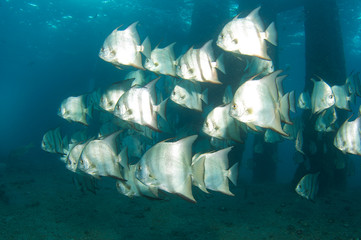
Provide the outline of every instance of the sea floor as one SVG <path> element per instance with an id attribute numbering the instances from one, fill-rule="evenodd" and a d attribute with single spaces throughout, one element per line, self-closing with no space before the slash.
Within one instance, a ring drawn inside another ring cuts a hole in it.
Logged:
<path id="1" fill-rule="evenodd" d="M 194 189 L 196 204 L 188 202 L 176 196 L 165 194 L 163 200 L 151 200 L 143 198 L 130 199 L 117 193 L 114 180 L 104 178 L 98 182 L 99 190 L 94 194 L 90 192 L 82 192 L 74 186 L 72 179 L 73 173 L 69 172 L 60 161 L 51 155 L 46 159 L 40 158 L 29 161 L 21 160 L 15 163 L 8 162 L 5 171 L 0 172 L 0 240 L 80 240 L 163 239 L 251 240 L 274 239 L 280 240 L 305 239 L 337 239 L 348 240 L 361 238 L 361 198 L 360 189 L 349 189 L 345 192 L 330 192 L 320 195 L 314 203 L 301 198 L 287 184 L 241 184 L 231 189 L 235 196 L 229 196 L 214 192 L 208 195 Z"/>

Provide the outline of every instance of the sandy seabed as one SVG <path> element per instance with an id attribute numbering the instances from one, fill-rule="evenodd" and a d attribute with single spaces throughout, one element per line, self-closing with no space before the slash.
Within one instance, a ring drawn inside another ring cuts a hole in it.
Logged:
<path id="1" fill-rule="evenodd" d="M 190 203 L 174 195 L 164 194 L 164 200 L 151 200 L 144 198 L 128 198 L 119 194 L 112 179 L 102 178 L 98 183 L 99 190 L 94 194 L 90 192 L 82 192 L 74 186 L 72 179 L 73 174 L 64 168 L 64 164 L 53 156 L 41 154 L 41 158 L 28 160 L 22 159 L 7 163 L 6 169 L 0 173 L 0 240 L 80 240 L 165 239 L 250 240 L 275 239 L 279 240 L 306 239 L 361 239 L 361 189 L 349 189 L 345 192 L 330 192 L 322 194 L 313 202 L 303 199 L 295 193 L 291 187 L 283 184 L 241 184 L 230 189 L 236 196 L 229 196 L 214 192 L 206 194 L 194 188 L 194 193 L 197 203 Z"/>

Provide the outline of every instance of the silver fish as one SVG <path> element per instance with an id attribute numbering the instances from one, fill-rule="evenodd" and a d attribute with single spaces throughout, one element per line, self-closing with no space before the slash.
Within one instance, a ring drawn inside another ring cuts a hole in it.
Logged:
<path id="1" fill-rule="evenodd" d="M 176 76 L 176 63 L 174 54 L 173 47 L 176 43 L 173 43 L 164 48 L 160 48 L 156 47 L 151 53 L 151 54 L 150 58 L 147 58 L 145 64 L 145 68 L 157 74 L 161 74 L 165 75 Z"/>
<path id="2" fill-rule="evenodd" d="M 308 92 L 302 92 L 299 97 L 298 99 L 297 106 L 302 109 L 311 109 L 312 107 L 311 102 L 311 98 Z"/>
<path id="3" fill-rule="evenodd" d="M 119 31 L 118 28 L 114 29 L 112 33 L 106 38 L 101 49 L 99 53 L 99 57 L 108 62 L 112 63 L 114 66 L 119 67 L 122 65 L 127 65 L 135 67 L 140 69 L 144 69 L 142 65 L 141 51 L 146 57 L 150 57 L 150 42 L 148 38 L 145 39 L 142 45 L 140 45 L 140 40 L 139 35 L 136 29 L 137 21 L 123 31 Z"/>
<path id="4" fill-rule="evenodd" d="M 205 121 L 203 125 L 202 131 L 210 136 L 220 139 L 237 141 L 242 143 L 246 137 L 247 132 L 246 131 L 246 127 L 240 122 L 233 118 L 229 114 L 231 104 L 219 106 L 213 109 L 207 116 Z"/>
<path id="5" fill-rule="evenodd" d="M 346 120 L 338 130 L 334 139 L 334 146 L 336 147 L 344 153 L 348 153 L 352 154 L 359 155 L 361 156 L 361 133 L 360 129 L 361 125 L 361 116 L 359 116 L 353 121 L 349 121 L 349 119 Z"/>
<path id="6" fill-rule="evenodd" d="M 92 139 L 83 143 L 73 144 L 72 145 L 70 148 L 68 155 L 67 154 L 66 167 L 67 169 L 73 172 L 79 173 L 78 166 L 79 160 L 83 151 L 83 150 L 88 143 L 94 139 Z"/>
<path id="7" fill-rule="evenodd" d="M 334 131 L 335 129 L 335 125 L 337 118 L 335 107 L 333 106 L 322 111 L 319 115 L 316 120 L 315 126 L 315 130 L 321 132 L 327 132 Z"/>
<path id="8" fill-rule="evenodd" d="M 335 104 L 335 98 L 331 88 L 328 84 L 321 79 L 319 80 L 321 81 L 315 81 L 314 79 L 310 79 L 314 82 L 313 92 L 312 90 L 311 100 L 312 110 L 313 114 L 319 113 L 319 112 L 332 106 Z"/>
<path id="9" fill-rule="evenodd" d="M 158 105 L 155 105 L 156 101 L 155 98 L 155 85 L 159 78 L 157 78 L 143 87 L 133 87 L 124 94 L 122 95 L 117 104 L 114 111 L 114 115 L 126 121 L 146 126 L 156 131 L 159 131 L 157 123 L 157 112 L 162 118 L 166 119 L 165 110 L 166 104 L 168 99 L 164 100 L 163 102 Z"/>
<path id="10" fill-rule="evenodd" d="M 230 169 L 229 166 L 228 154 L 233 147 L 231 147 L 210 153 L 198 154 L 194 155 L 192 161 L 194 165 L 203 158 L 204 164 L 204 184 L 207 189 L 220 192 L 228 195 L 235 196 L 229 189 L 229 185 L 228 181 L 229 179 L 235 185 L 237 184 L 238 170 L 238 163 L 234 164 Z M 202 188 L 203 183 L 198 183 L 196 179 L 193 181 L 194 185 L 198 186 L 204 191 Z"/>
<path id="11" fill-rule="evenodd" d="M 265 31 L 264 23 L 259 15 L 260 6 L 250 13 L 247 17 L 243 18 L 235 18 L 231 21 L 225 25 L 218 37 L 217 44 L 218 46 L 226 51 L 232 52 L 238 54 L 254 56 L 268 60 L 271 60 L 267 52 L 267 46 L 265 40 L 276 46 L 277 44 L 277 34 L 274 23 L 271 23 Z"/>
<path id="12" fill-rule="evenodd" d="M 360 73 L 358 72 L 354 73 L 352 72 L 349 77 L 347 77 L 345 85 L 346 85 L 346 89 L 348 90 L 348 94 L 351 98 L 352 102 L 354 102 L 356 94 L 357 96 L 361 96 L 361 84 L 359 76 Z"/>
<path id="13" fill-rule="evenodd" d="M 297 185 L 295 189 L 296 192 L 301 196 L 309 200 L 310 200 L 314 201 L 318 191 L 319 185 L 319 179 L 318 181 L 319 175 L 319 171 L 318 173 L 312 174 L 308 174 L 303 177 L 302 178 Z"/>
<path id="14" fill-rule="evenodd" d="M 207 82 L 220 84 L 221 83 L 218 79 L 216 68 L 223 72 L 225 72 L 223 64 L 223 55 L 220 55 L 217 60 L 215 60 L 213 51 L 212 46 L 212 41 L 208 41 L 202 48 L 198 49 L 191 48 L 182 56 L 177 60 L 177 70 L 176 72 L 178 76 L 184 79 L 196 81 L 201 82 Z"/>
<path id="15" fill-rule="evenodd" d="M 351 96 L 348 95 L 348 92 L 346 84 L 341 86 L 335 85 L 331 87 L 331 88 L 335 98 L 335 105 L 337 108 L 344 109 L 350 111 L 351 111 L 349 104 L 349 103 L 351 100 Z"/>
<path id="16" fill-rule="evenodd" d="M 156 187 L 170 193 L 178 194 L 191 201 L 196 202 L 192 194 L 192 177 L 201 183 L 204 176 L 204 172 L 202 172 L 202 168 L 198 168 L 199 172 L 194 172 L 191 165 L 192 163 L 192 145 L 198 135 L 193 135 L 174 142 L 162 142 L 158 143 L 149 149 L 142 157 L 138 164 L 138 168 L 136 171 L 136 177 L 144 184 L 151 187 Z"/>
<path id="17" fill-rule="evenodd" d="M 121 164 L 124 170 L 123 169 L 124 180 L 117 180 L 116 183 L 116 187 L 118 191 L 122 194 L 131 198 L 135 197 L 144 196 L 151 198 L 158 198 L 158 188 L 147 186 L 145 185 L 135 177 L 135 173 L 138 166 L 137 164 L 133 165 L 129 165 L 128 161 L 127 154 L 124 154 L 124 155 L 120 164 Z M 125 148 L 125 153 L 127 152 L 127 148 Z"/>
<path id="18" fill-rule="evenodd" d="M 186 80 L 181 80 L 174 88 L 170 97 L 171 100 L 179 105 L 180 105 L 186 108 L 193 109 L 198 111 L 202 111 L 202 101 L 207 104 L 208 102 L 208 89 L 207 89 L 202 92 L 201 91 L 201 86 L 199 83 Z"/>
<path id="19" fill-rule="evenodd" d="M 86 95 L 80 95 L 82 96 L 70 97 L 69 97 L 62 101 L 60 108 L 59 107 L 58 115 L 63 118 L 69 121 L 72 121 L 81 123 L 85 125 L 88 125 L 87 118 L 87 116 L 91 116 L 91 107 L 87 107 L 86 104 Z"/>
<path id="20" fill-rule="evenodd" d="M 106 111 L 111 112 L 113 112 L 116 105 L 119 99 L 125 92 L 129 90 L 134 79 L 128 79 L 126 80 L 114 83 L 109 87 L 105 90 L 101 96 L 99 106 Z"/>
<path id="21" fill-rule="evenodd" d="M 136 197 L 144 196 L 150 198 L 158 198 L 158 188 L 148 186 L 144 184 L 135 177 L 135 172 L 137 168 L 137 165 L 129 165 L 129 167 L 128 168 L 124 168 L 125 180 L 127 181 L 121 180 L 117 180 L 116 183 L 116 187 L 118 191 L 119 192 L 124 195 L 131 198 Z"/>
<path id="22" fill-rule="evenodd" d="M 268 75 L 259 80 L 249 80 L 240 86 L 235 93 L 230 111 L 230 116 L 244 123 L 251 127 L 256 126 L 265 128 L 269 128 L 285 136 L 289 136 L 282 130 L 281 123 L 281 116 L 288 116 L 290 107 L 289 102 L 289 97 L 285 96 L 285 101 L 279 98 L 279 93 L 277 89 L 276 80 L 281 71 L 279 70 Z M 283 103 L 286 106 L 282 106 Z"/>
<path id="23" fill-rule="evenodd" d="M 100 176 L 106 176 L 113 177 L 117 179 L 123 179 L 122 169 L 119 163 L 120 163 L 125 154 L 123 150 L 118 156 L 117 153 L 115 139 L 118 135 L 119 131 L 112 134 L 107 137 L 90 141 L 84 148 L 81 155 L 78 165 L 79 170 L 84 172 L 95 177 L 100 178 Z"/>
<path id="24" fill-rule="evenodd" d="M 52 153 L 65 154 L 66 154 L 65 151 L 68 147 L 68 141 L 66 135 L 63 139 L 60 132 L 60 128 L 59 127 L 55 129 L 47 131 L 44 135 L 42 140 L 41 147 L 44 151 Z"/>
<path id="25" fill-rule="evenodd" d="M 299 129 L 297 133 L 297 135 L 295 141 L 295 148 L 299 153 L 304 154 L 306 154 L 303 151 L 303 130 L 301 129 Z"/>

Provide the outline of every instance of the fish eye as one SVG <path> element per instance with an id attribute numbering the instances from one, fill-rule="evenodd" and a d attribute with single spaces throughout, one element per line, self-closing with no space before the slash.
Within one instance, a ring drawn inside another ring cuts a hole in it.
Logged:
<path id="1" fill-rule="evenodd" d="M 174 90 L 172 93 L 173 96 L 177 94 L 176 93 Z"/>
<path id="2" fill-rule="evenodd" d="M 224 34 L 220 34 L 220 38 L 224 38 Z"/>
<path id="3" fill-rule="evenodd" d="M 159 66 L 159 63 L 155 62 L 154 64 L 156 67 Z"/>
<path id="4" fill-rule="evenodd" d="M 80 159 L 80 164 L 83 164 L 84 163 L 83 159 Z"/>
<path id="5" fill-rule="evenodd" d="M 330 99 L 334 99 L 332 98 L 335 96 L 331 95 L 329 97 Z"/>
<path id="6" fill-rule="evenodd" d="M 108 107 L 109 106 L 113 105 L 113 101 L 109 101 L 108 103 Z"/>
<path id="7" fill-rule="evenodd" d="M 234 103 L 232 106 L 233 109 L 236 109 L 237 107 L 236 103 L 235 105 Z"/>

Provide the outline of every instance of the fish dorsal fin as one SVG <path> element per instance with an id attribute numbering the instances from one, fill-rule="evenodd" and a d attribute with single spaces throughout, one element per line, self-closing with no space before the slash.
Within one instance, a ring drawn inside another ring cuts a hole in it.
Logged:
<path id="1" fill-rule="evenodd" d="M 155 104 L 157 102 L 156 95 L 156 90 L 155 86 L 158 81 L 161 77 L 160 76 L 155 79 L 151 81 L 143 87 L 146 88 L 147 88 L 151 96 L 154 101 Z"/>
<path id="2" fill-rule="evenodd" d="M 132 34 L 137 34 L 138 36 L 138 33 L 136 29 L 136 27 L 139 22 L 140 21 L 137 21 L 133 23 L 127 27 L 124 31 L 128 31 Z"/>
<path id="3" fill-rule="evenodd" d="M 176 42 L 170 44 L 166 47 L 165 48 L 169 55 L 172 60 L 174 61 L 175 57 L 174 50 L 174 48 L 173 48 L 176 43 Z"/>
<path id="4" fill-rule="evenodd" d="M 112 33 L 116 32 L 116 30 L 117 32 L 119 28 L 123 26 L 123 24 L 120 25 L 116 28 L 114 29 Z"/>
<path id="5" fill-rule="evenodd" d="M 208 104 L 208 88 L 206 88 L 201 94 L 201 100 L 206 104 Z"/>
<path id="6" fill-rule="evenodd" d="M 290 92 L 289 95 L 289 103 L 290 111 L 294 112 L 294 113 L 296 112 L 295 101 L 295 94 L 294 90 Z"/>
<path id="7" fill-rule="evenodd" d="M 211 61 L 215 60 L 214 59 L 214 57 L 212 45 L 213 40 L 210 40 L 208 41 L 202 46 L 200 50 L 204 52 L 209 56 Z"/>
<path id="8" fill-rule="evenodd" d="M 233 19 L 233 20 L 237 20 L 241 14 L 242 13 L 238 13 Z"/>
<path id="9" fill-rule="evenodd" d="M 259 14 L 259 11 L 261 7 L 259 5 L 259 7 L 255 9 L 250 13 L 249 14 L 246 18 L 247 19 L 252 21 L 257 27 L 259 31 L 264 32 L 265 27 L 264 26 L 263 20 L 261 18 Z"/>
<path id="10" fill-rule="evenodd" d="M 284 94 L 283 85 L 283 81 L 287 76 L 288 75 L 284 75 L 282 76 L 276 77 L 276 84 L 278 92 L 279 97 L 282 97 Z"/>
<path id="11" fill-rule="evenodd" d="M 123 130 L 118 130 L 120 131 L 117 131 L 103 138 L 102 141 L 106 143 L 112 150 L 115 153 L 117 153 L 117 148 L 116 144 L 117 145 L 115 140 L 116 138 Z"/>
<path id="12" fill-rule="evenodd" d="M 283 95 L 280 100 L 280 104 L 279 108 L 282 121 L 283 121 L 288 124 L 292 125 L 293 124 L 290 119 L 290 113 L 289 115 L 290 106 L 289 97 L 290 93 L 286 93 L 288 94 Z"/>
<path id="13" fill-rule="evenodd" d="M 278 91 L 276 81 L 277 76 L 282 72 L 282 70 L 278 70 L 266 76 L 259 80 L 260 81 L 266 86 L 267 86 L 268 90 L 270 93 L 274 101 L 277 102 L 279 99 Z"/>
<path id="14" fill-rule="evenodd" d="M 212 152 L 212 156 L 213 160 L 218 161 L 217 165 L 219 164 L 223 170 L 227 170 L 229 167 L 229 163 L 228 154 L 231 150 L 233 147 L 232 145 L 231 147 L 225 148 L 220 150 L 213 153 Z"/>

